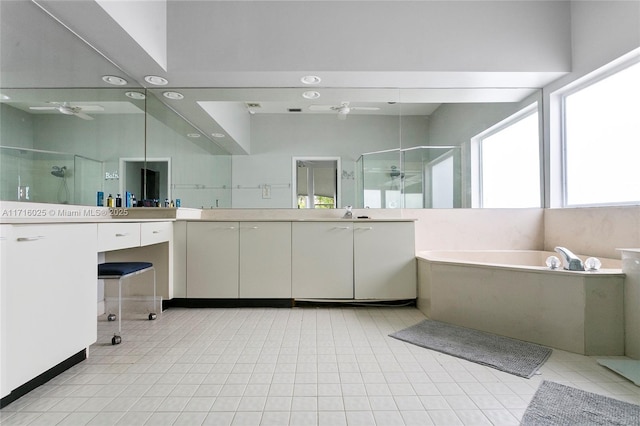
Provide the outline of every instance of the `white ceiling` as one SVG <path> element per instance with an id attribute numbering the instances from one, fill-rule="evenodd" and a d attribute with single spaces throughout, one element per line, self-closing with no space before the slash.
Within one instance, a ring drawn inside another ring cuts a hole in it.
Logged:
<path id="1" fill-rule="evenodd" d="M 1 0 L 0 86 L 4 93 L 16 88 L 67 88 L 108 87 L 100 78 L 106 74 L 124 77 L 129 83 L 122 89 L 147 88 L 206 135 L 225 130 L 199 105 L 206 102 L 259 103 L 254 113 L 287 113 L 294 107 L 309 115 L 309 105 L 336 105 L 348 100 L 354 106 L 376 106 L 380 110 L 366 114 L 429 115 L 443 102 L 512 102 L 521 100 L 570 70 L 570 35 L 566 33 L 568 2 L 505 1 L 272 1 L 110 0 L 113 16 L 95 0 Z M 122 21 L 122 15 L 142 21 L 138 32 L 167 35 L 147 52 L 149 41 L 137 43 L 145 37 L 131 30 L 133 20 Z M 158 89 L 144 82 L 144 75 L 159 75 L 169 80 L 169 85 Z M 323 78 L 318 86 L 305 86 L 299 78 L 310 73 Z M 167 90 L 177 90 L 186 97 L 178 102 L 164 99 L 161 93 Z M 304 90 L 317 90 L 322 96 L 310 102 L 300 96 Z M 143 19 L 160 15 L 157 5 L 166 4 L 166 19 Z M 99 101 L 88 97 L 74 100 L 90 103 Z M 224 147 L 234 153 L 243 153 L 231 145 Z M 39 102 L 61 100 L 40 97 Z M 156 51 L 163 44 L 167 52 Z"/>

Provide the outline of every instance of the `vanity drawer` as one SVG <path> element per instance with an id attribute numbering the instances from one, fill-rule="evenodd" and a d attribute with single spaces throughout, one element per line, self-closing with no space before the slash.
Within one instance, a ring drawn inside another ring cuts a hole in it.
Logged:
<path id="1" fill-rule="evenodd" d="M 141 246 L 140 245 L 140 223 L 98 223 L 98 252 L 101 252 Z"/>
<path id="2" fill-rule="evenodd" d="M 172 222 L 148 222 L 140 224 L 140 230 L 141 246 L 144 246 L 159 243 L 166 242 L 170 240 L 173 231 L 172 226 Z"/>

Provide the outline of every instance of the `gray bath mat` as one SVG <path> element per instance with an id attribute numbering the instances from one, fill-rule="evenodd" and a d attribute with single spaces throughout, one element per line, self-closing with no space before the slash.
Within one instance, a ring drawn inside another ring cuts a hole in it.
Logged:
<path id="1" fill-rule="evenodd" d="M 521 377 L 530 378 L 548 358 L 553 350 L 543 346 L 493 334 L 432 320 L 425 320 L 415 325 L 391 334 L 391 337 L 426 348 L 431 349 L 473 362 L 491 367 Z"/>
<path id="2" fill-rule="evenodd" d="M 640 406 L 552 382 L 543 381 L 525 412 L 522 419 L 521 425 L 537 426 L 552 425 L 618 425 L 623 426 L 640 424 Z"/>

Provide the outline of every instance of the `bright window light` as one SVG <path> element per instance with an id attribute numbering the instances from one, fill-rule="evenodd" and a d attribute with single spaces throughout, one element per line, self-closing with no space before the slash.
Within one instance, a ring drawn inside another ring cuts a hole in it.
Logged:
<path id="1" fill-rule="evenodd" d="M 596 82 L 564 96 L 565 205 L 637 204 L 640 200 L 640 63 L 637 63 Z"/>
<path id="2" fill-rule="evenodd" d="M 490 129 L 485 135 L 479 138 L 480 148 L 480 181 L 481 207 L 488 208 L 517 208 L 540 207 L 541 200 L 540 191 L 539 127 L 537 109 L 526 109 L 534 112 L 526 114 L 517 114 L 511 119 L 499 124 L 494 130 Z"/>

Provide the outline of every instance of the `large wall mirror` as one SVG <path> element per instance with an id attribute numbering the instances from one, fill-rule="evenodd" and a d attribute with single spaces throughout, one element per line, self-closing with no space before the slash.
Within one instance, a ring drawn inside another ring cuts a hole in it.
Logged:
<path id="1" fill-rule="evenodd" d="M 337 209 L 349 205 L 362 208 L 434 208 L 479 207 L 478 171 L 482 153 L 471 141 L 530 105 L 539 105 L 540 89 L 432 88 L 276 88 L 146 88 L 30 2 L 2 2 L 2 79 L 0 83 L 0 200 L 95 205 L 97 192 L 104 191 L 104 197 L 134 193 L 138 201 L 158 197 L 178 201 L 182 207 L 207 208 L 297 208 L 292 158 L 339 158 Z M 122 86 L 110 86 L 103 78 L 106 74 L 122 77 Z M 145 175 L 158 180 L 157 191 L 149 191 Z"/>

